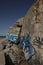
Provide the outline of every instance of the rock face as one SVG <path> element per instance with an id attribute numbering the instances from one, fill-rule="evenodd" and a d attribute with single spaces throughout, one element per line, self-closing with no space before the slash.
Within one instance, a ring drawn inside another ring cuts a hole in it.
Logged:
<path id="1" fill-rule="evenodd" d="M 1 43 L 5 41 L 5 37 L 4 39 L 1 39 L 0 42 L 0 65 L 5 65 L 5 59 L 3 51 L 2 53 L 3 45 Z"/>
<path id="2" fill-rule="evenodd" d="M 22 31 L 21 36 L 25 35 L 26 37 L 28 33 L 31 37 L 31 42 L 36 51 L 35 57 L 34 55 L 32 59 L 30 62 L 35 63 L 32 65 L 36 65 L 35 64 L 38 65 L 40 64 L 43 65 L 43 0 L 36 0 L 36 1 L 29 10 L 24 17 L 18 20 L 17 20 L 16 24 L 22 25 Z M 15 26 L 16 26 L 16 25 L 15 24 Z M 37 63 L 38 64 L 36 64 L 36 63 Z"/>
<path id="3" fill-rule="evenodd" d="M 23 17 L 23 20 L 22 20 L 23 21 L 23 24 L 22 24 L 22 33 L 24 33 L 24 34 L 26 36 L 27 34 L 30 34 L 31 37 L 31 42 L 33 45 L 36 51 L 35 59 L 41 62 L 40 63 L 43 63 L 42 61 L 43 61 L 43 0 L 38 0 L 33 4 L 33 6 L 29 9 L 29 11 L 26 13 L 26 15 Z M 34 38 L 36 40 L 36 42 L 33 43 Z M 34 44 L 37 44 L 37 45 L 34 45 Z M 20 22 L 21 22 L 21 19 Z M 37 41 L 39 41 L 37 42 Z"/>
<path id="4" fill-rule="evenodd" d="M 19 23 L 19 25 L 23 25 L 24 21 L 24 17 L 21 18 L 16 21 L 16 23 Z"/>

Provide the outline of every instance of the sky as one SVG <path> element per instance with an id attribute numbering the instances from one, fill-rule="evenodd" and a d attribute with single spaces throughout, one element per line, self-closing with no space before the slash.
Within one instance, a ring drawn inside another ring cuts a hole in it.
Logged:
<path id="1" fill-rule="evenodd" d="M 3 34 L 5 35 L 6 34 L 9 27 L 13 25 L 14 25 L 14 24 L 16 21 L 18 19 L 24 16 L 25 16 L 26 13 L 32 4 L 33 4 L 34 0 L 0 0 L 0 35 Z"/>

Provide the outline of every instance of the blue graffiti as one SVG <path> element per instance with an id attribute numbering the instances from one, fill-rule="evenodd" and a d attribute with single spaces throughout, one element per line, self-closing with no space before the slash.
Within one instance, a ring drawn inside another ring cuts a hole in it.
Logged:
<path id="1" fill-rule="evenodd" d="M 16 42 L 18 38 L 19 37 L 15 35 L 11 35 L 9 33 L 6 37 L 7 39 L 13 42 Z"/>
<path id="2" fill-rule="evenodd" d="M 20 48 L 24 48 L 23 47 L 25 43 L 25 47 L 29 49 L 28 52 L 29 58 L 33 56 L 34 55 L 34 51 L 32 50 L 34 50 L 31 43 L 30 42 L 30 36 L 25 37 L 27 38 L 23 37 L 21 39 L 20 44 Z"/>

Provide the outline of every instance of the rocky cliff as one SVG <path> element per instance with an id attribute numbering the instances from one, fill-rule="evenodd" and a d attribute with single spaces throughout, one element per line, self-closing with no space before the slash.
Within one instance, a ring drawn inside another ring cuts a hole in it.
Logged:
<path id="1" fill-rule="evenodd" d="M 19 19 L 16 21 L 16 24 L 22 25 L 22 33 L 21 33 L 21 36 L 22 36 L 24 35 L 27 36 L 28 33 L 31 36 L 31 42 L 36 51 L 36 52 L 35 56 L 32 58 L 31 62 L 35 65 L 36 64 L 36 65 L 39 65 L 40 64 L 43 65 L 43 0 L 36 0 L 36 2 L 31 7 L 28 11 L 25 16 Z M 32 62 L 34 60 L 34 62 Z M 37 63 L 37 64 L 36 63 Z"/>
<path id="2" fill-rule="evenodd" d="M 22 33 L 24 33 L 25 37 L 28 33 L 31 37 L 31 44 L 32 42 L 34 47 L 36 51 L 35 59 L 38 60 L 35 62 L 43 63 L 43 0 L 36 0 L 36 1 L 28 11 L 24 17 L 23 18 L 22 23 L 23 21 L 22 26 Z M 33 42 L 35 38 L 36 41 L 34 43 Z M 21 22 L 21 21 L 22 20 L 18 21 Z M 35 44 L 37 45 L 34 45 Z M 41 65 L 42 65 L 42 64 L 41 63 Z"/>

